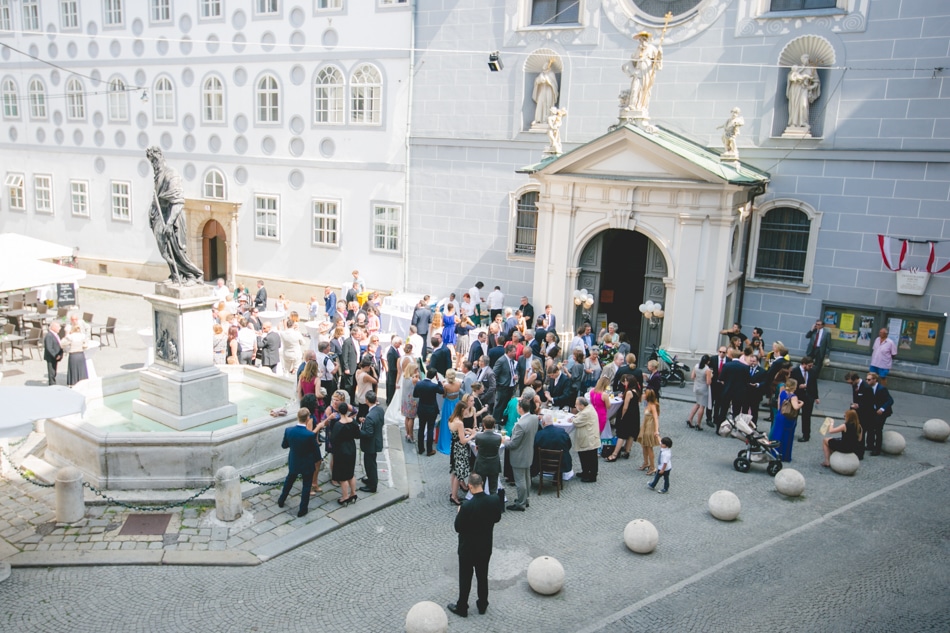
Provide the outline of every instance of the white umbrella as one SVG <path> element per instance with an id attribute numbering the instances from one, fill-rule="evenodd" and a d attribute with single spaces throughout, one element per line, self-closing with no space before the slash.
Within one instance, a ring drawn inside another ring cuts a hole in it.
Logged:
<path id="1" fill-rule="evenodd" d="M 67 387 L 58 386 L 22 386 L 0 387 L 0 437 L 19 437 L 29 434 L 33 429 L 33 421 L 85 412 L 86 401 L 84 395 Z"/>
<path id="2" fill-rule="evenodd" d="M 18 258 L 0 250 L 0 292 L 12 291 L 50 285 L 58 283 L 73 283 L 84 278 L 87 273 L 81 269 L 58 265 L 32 258 Z"/>
<path id="3" fill-rule="evenodd" d="M 1 233 L 0 238 L 0 252 L 14 259 L 49 259 L 69 257 L 73 255 L 73 248 L 47 241 L 16 233 Z"/>

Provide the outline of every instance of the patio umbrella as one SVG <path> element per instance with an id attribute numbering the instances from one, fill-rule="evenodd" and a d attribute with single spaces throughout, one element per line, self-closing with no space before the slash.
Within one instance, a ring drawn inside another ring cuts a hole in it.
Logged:
<path id="1" fill-rule="evenodd" d="M 29 434 L 33 429 L 33 422 L 42 419 L 59 417 L 79 413 L 84 413 L 86 404 L 84 395 L 67 387 L 66 386 L 20 386 L 0 387 L 0 403 L 4 404 L 0 412 L 0 437 L 19 437 Z"/>

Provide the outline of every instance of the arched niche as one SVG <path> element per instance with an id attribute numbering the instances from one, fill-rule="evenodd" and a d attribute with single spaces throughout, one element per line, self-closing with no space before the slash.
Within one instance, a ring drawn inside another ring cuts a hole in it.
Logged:
<path id="1" fill-rule="evenodd" d="M 534 120 L 537 114 L 537 104 L 535 100 L 535 86 L 542 74 L 549 65 L 557 87 L 557 95 L 552 105 L 559 106 L 563 103 L 562 95 L 564 91 L 563 78 L 563 64 L 560 54 L 550 49 L 543 48 L 534 51 L 526 58 L 523 68 L 525 85 L 524 90 L 524 102 L 522 112 L 522 129 L 533 132 L 546 133 L 548 128 L 546 114 L 538 121 Z"/>

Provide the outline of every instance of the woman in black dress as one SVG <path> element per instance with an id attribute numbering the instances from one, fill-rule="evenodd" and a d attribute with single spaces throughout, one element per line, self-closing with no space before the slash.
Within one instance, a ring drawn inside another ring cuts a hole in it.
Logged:
<path id="1" fill-rule="evenodd" d="M 336 412 L 339 416 L 330 432 L 330 438 L 333 448 L 333 462 L 331 467 L 333 480 L 339 482 L 341 490 L 341 496 L 337 503 L 344 505 L 357 501 L 355 481 L 356 441 L 360 434 L 359 425 L 355 421 L 349 406 L 344 402 L 337 405 Z"/>
<path id="2" fill-rule="evenodd" d="M 832 427 L 828 431 L 829 435 L 823 439 L 824 460 L 821 465 L 825 467 L 830 467 L 830 457 L 832 452 L 851 453 L 856 453 L 859 457 L 863 457 L 863 431 L 857 411 L 850 409 L 844 413 L 844 424 Z M 830 434 L 842 432 L 841 438 L 831 438 Z"/>
<path id="3" fill-rule="evenodd" d="M 621 379 L 624 399 L 620 415 L 617 419 L 615 428 L 618 439 L 613 453 L 606 460 L 611 462 L 616 461 L 618 456 L 628 459 L 634 440 L 638 437 L 640 430 L 640 411 L 639 407 L 641 388 L 635 374 L 629 373 L 623 375 Z"/>

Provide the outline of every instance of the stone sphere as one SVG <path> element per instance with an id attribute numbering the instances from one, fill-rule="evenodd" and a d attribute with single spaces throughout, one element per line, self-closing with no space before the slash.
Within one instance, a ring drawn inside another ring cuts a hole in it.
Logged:
<path id="1" fill-rule="evenodd" d="M 849 453 L 833 452 L 829 460 L 831 469 L 836 473 L 849 476 L 855 474 L 860 466 L 860 462 L 858 456 L 853 453 Z"/>
<path id="2" fill-rule="evenodd" d="M 446 633 L 448 630 L 448 618 L 446 613 L 442 607 L 435 603 L 430 601 L 422 601 L 414 605 L 409 611 L 406 617 L 405 628 L 406 633 Z"/>
<path id="3" fill-rule="evenodd" d="M 731 521 L 737 518 L 741 509 L 741 504 L 739 499 L 733 492 L 726 490 L 719 490 L 711 495 L 708 501 L 708 508 L 711 515 L 720 520 L 725 521 Z"/>
<path id="4" fill-rule="evenodd" d="M 542 556 L 534 559 L 528 566 L 527 575 L 529 586 L 536 592 L 543 595 L 552 595 L 557 593 L 563 588 L 565 577 L 564 567 L 555 559 L 548 556 Z"/>
<path id="5" fill-rule="evenodd" d="M 628 523 L 624 530 L 623 536 L 626 546 L 632 551 L 636 553 L 645 554 L 653 552 L 656 548 L 658 543 L 658 532 L 654 525 L 649 521 L 644 519 L 637 519 Z"/>
<path id="6" fill-rule="evenodd" d="M 884 431 L 882 437 L 882 451 L 887 454 L 892 455 L 901 455 L 905 449 L 906 445 L 905 438 L 899 433 L 895 431 Z"/>
<path id="7" fill-rule="evenodd" d="M 802 474 L 797 470 L 788 468 L 784 468 L 776 475 L 774 480 L 777 491 L 783 495 L 790 497 L 798 497 L 805 491 L 805 480 Z"/>
<path id="8" fill-rule="evenodd" d="M 950 438 L 950 426 L 944 421 L 940 419 L 931 419 L 926 422 L 923 427 L 924 436 L 928 439 L 933 441 L 942 442 L 946 441 L 949 436 Z"/>

